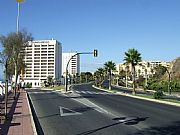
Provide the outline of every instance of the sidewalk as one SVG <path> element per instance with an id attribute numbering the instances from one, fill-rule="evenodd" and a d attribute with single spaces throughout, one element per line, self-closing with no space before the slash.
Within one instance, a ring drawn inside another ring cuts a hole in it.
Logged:
<path id="1" fill-rule="evenodd" d="M 13 95 L 11 94 L 9 95 L 8 100 L 8 120 L 4 121 L 5 120 L 1 121 L 0 128 L 0 135 L 34 135 L 33 130 L 33 128 L 31 122 L 31 113 L 29 109 L 28 98 L 27 100 L 27 95 L 26 91 L 22 91 L 19 93 L 17 93 L 17 97 L 15 101 L 13 98 Z M 4 100 L 2 104 L 1 102 L 1 106 L 4 105 Z M 4 114 L 4 109 L 3 112 Z"/>

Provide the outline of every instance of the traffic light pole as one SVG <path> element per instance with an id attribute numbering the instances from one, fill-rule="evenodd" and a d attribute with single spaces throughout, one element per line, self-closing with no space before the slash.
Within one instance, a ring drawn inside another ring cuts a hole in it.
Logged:
<path id="1" fill-rule="evenodd" d="M 67 89 L 68 85 L 68 67 L 71 60 L 76 56 L 82 54 L 94 54 L 94 57 L 97 57 L 97 50 L 92 51 L 94 52 L 85 52 L 77 53 L 70 58 L 66 66 L 66 72 L 65 85 L 65 89 L 67 93 L 68 89 L 68 87 Z"/>

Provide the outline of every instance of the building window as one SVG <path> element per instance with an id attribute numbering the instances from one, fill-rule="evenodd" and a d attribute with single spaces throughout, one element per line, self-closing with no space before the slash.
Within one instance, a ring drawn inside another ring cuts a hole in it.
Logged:
<path id="1" fill-rule="evenodd" d="M 54 51 L 48 51 L 48 53 L 54 53 Z"/>
<path id="2" fill-rule="evenodd" d="M 41 56 L 47 56 L 47 54 L 41 54 Z"/>
<path id="3" fill-rule="evenodd" d="M 40 45 L 35 45 L 35 47 L 40 47 Z"/>
<path id="4" fill-rule="evenodd" d="M 54 66 L 48 66 L 48 68 L 54 68 Z"/>
<path id="5" fill-rule="evenodd" d="M 41 66 L 41 68 L 47 68 L 47 66 Z"/>
<path id="6" fill-rule="evenodd" d="M 43 47 L 47 47 L 47 45 L 40 45 Z"/>
<path id="7" fill-rule="evenodd" d="M 41 53 L 47 53 L 47 51 L 41 51 Z"/>
<path id="8" fill-rule="evenodd" d="M 40 56 L 40 54 L 36 54 L 33 56 Z"/>
<path id="9" fill-rule="evenodd" d="M 34 68 L 40 68 L 40 66 L 34 66 Z"/>

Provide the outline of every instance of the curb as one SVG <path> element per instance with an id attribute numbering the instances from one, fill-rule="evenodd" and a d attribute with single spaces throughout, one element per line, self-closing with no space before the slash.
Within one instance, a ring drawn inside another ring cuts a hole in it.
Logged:
<path id="1" fill-rule="evenodd" d="M 27 92 L 29 103 L 30 103 L 30 107 L 32 112 L 32 116 L 35 126 L 37 135 L 44 135 L 44 133 L 41 126 L 37 116 L 36 110 L 35 110 L 33 105 L 32 100 L 28 93 Z"/>
<path id="2" fill-rule="evenodd" d="M 125 93 L 121 92 L 117 92 L 115 93 L 123 96 L 132 97 L 133 98 L 140 99 L 150 101 L 160 103 L 170 105 L 178 107 L 180 107 L 180 104 L 176 103 L 174 103 L 166 101 L 158 100 L 154 99 L 150 99 L 142 97 L 135 96 Z M 100 88 L 96 87 L 97 86 L 92 85 L 93 88 L 108 92 L 113 93 L 114 93 L 114 92 Z"/>
<path id="3" fill-rule="evenodd" d="M 33 133 L 34 135 L 38 135 L 37 132 L 33 118 L 32 113 L 29 102 L 27 92 L 26 93 L 27 101 L 30 115 L 31 117 L 31 124 L 33 129 Z"/>

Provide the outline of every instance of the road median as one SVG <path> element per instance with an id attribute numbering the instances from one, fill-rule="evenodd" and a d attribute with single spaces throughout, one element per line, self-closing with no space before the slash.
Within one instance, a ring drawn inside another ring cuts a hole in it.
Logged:
<path id="1" fill-rule="evenodd" d="M 108 92 L 115 93 L 119 95 L 126 96 L 139 99 L 146 100 L 150 101 L 164 104 L 171 105 L 175 106 L 180 107 L 180 103 L 176 103 L 168 101 L 166 101 L 162 99 L 156 99 L 150 98 L 143 96 L 137 95 L 133 95 L 128 93 L 115 91 L 114 90 L 110 90 L 97 87 L 94 85 L 93 86 L 94 88 Z"/>

